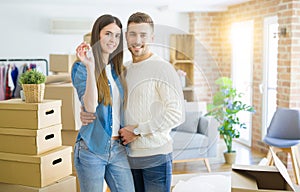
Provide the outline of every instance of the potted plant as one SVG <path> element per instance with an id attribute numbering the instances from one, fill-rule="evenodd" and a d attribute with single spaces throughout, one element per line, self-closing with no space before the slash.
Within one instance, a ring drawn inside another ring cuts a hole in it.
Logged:
<path id="1" fill-rule="evenodd" d="M 32 69 L 28 70 L 20 76 L 19 81 L 20 85 L 21 84 L 24 94 L 25 98 L 25 102 L 30 103 L 37 103 L 42 102 L 44 97 L 44 93 L 46 77 L 43 73 L 38 71 L 35 69 Z"/>
<path id="2" fill-rule="evenodd" d="M 220 124 L 218 128 L 220 135 L 222 135 L 226 145 L 227 151 L 224 152 L 226 163 L 232 164 L 235 160 L 235 150 L 232 149 L 232 142 L 234 138 L 240 138 L 240 133 L 239 128 L 246 128 L 246 124 L 244 122 L 240 122 L 240 120 L 238 116 L 239 112 L 243 111 L 252 112 L 250 113 L 256 112 L 252 106 L 245 104 L 241 101 L 242 93 L 238 93 L 236 89 L 232 87 L 232 82 L 230 78 L 224 77 L 220 77 L 222 78 L 217 79 L 215 83 L 219 86 L 219 90 L 215 94 L 213 98 L 213 103 L 208 105 L 208 112 L 205 116 L 211 116 L 215 118 Z M 234 156 L 231 161 L 227 156 L 233 155 Z"/>

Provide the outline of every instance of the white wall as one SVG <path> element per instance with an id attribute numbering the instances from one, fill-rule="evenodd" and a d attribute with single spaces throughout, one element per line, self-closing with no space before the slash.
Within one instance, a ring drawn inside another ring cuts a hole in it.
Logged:
<path id="1" fill-rule="evenodd" d="M 0 59 L 15 58 L 44 58 L 48 60 L 51 53 L 74 53 L 76 47 L 83 39 L 84 34 L 50 34 L 50 20 L 53 18 L 88 18 L 93 21 L 101 15 L 107 13 L 114 15 L 120 18 L 125 28 L 128 17 L 134 12 L 139 11 L 145 12 L 152 16 L 155 23 L 160 25 L 156 29 L 156 42 L 163 45 L 158 47 L 168 46 L 168 34 L 173 33 L 188 32 L 189 25 L 188 20 L 188 15 L 184 13 L 178 13 L 166 10 L 159 10 L 153 6 L 141 8 L 136 7 L 131 7 L 128 5 L 123 6 L 113 5 L 99 5 L 95 4 L 89 5 L 80 4 L 44 3 L 35 4 L 31 3 L 23 3 L 22 1 L 18 3 L 0 3 L 0 25 L 1 23 L 0 38 L 1 45 L 0 52 Z M 167 49 L 161 51 L 159 47 L 157 50 L 158 54 L 162 55 L 165 59 L 169 58 Z"/>

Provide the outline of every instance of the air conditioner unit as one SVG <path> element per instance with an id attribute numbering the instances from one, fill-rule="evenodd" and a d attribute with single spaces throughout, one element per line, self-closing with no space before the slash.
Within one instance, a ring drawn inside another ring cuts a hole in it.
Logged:
<path id="1" fill-rule="evenodd" d="M 51 23 L 50 32 L 54 34 L 84 34 L 90 32 L 92 29 L 93 24 L 93 20 L 92 19 L 74 18 L 53 18 L 55 19 L 51 19 Z"/>

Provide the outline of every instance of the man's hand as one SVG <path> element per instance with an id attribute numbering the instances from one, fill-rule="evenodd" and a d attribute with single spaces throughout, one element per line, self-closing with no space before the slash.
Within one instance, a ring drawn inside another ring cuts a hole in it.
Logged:
<path id="1" fill-rule="evenodd" d="M 88 125 L 88 124 L 93 122 L 96 118 L 96 116 L 92 113 L 87 112 L 83 111 L 83 107 L 81 107 L 80 118 L 80 119 L 82 123 L 82 125 Z"/>
<path id="2" fill-rule="evenodd" d="M 132 142 L 138 138 L 138 136 L 133 133 L 133 129 L 137 127 L 135 124 L 135 126 L 129 125 L 127 126 L 126 126 L 119 130 L 119 134 L 121 138 L 122 142 L 123 145 L 127 145 L 127 144 Z"/>

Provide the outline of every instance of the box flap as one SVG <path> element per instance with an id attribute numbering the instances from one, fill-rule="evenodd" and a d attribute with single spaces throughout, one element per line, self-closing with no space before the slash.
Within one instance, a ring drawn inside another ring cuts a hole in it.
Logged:
<path id="1" fill-rule="evenodd" d="M 234 177 L 232 181 L 234 183 L 238 182 L 240 184 L 235 184 L 234 188 L 240 186 L 240 188 L 253 189 L 255 188 L 253 186 L 257 187 L 257 189 L 278 189 L 282 190 L 286 188 L 286 183 L 285 181 L 278 170 L 273 166 L 267 166 L 247 165 L 237 165 L 232 167 L 233 173 L 240 175 L 239 176 L 238 178 L 237 175 L 233 175 Z M 255 185 L 246 185 L 246 183 L 240 183 L 241 179 L 246 180 L 251 180 L 255 181 Z"/>
<path id="2" fill-rule="evenodd" d="M 62 104 L 60 100 L 43 100 L 43 102 L 39 103 L 27 103 L 23 101 L 20 99 L 9 99 L 11 100 L 6 100 L 0 101 L 0 109 L 6 109 L 23 110 L 38 110 L 38 109 L 50 106 L 52 107 L 55 106 L 61 106 L 61 104 Z"/>
<path id="3" fill-rule="evenodd" d="M 274 163 L 277 168 L 287 183 L 292 190 L 295 191 L 295 189 L 290 177 L 286 168 L 284 165 L 274 152 L 270 147 L 270 149 L 271 153 L 274 161 Z"/>
<path id="4" fill-rule="evenodd" d="M 250 177 L 246 176 L 242 173 L 238 172 L 232 172 L 231 175 L 231 186 L 234 190 L 231 191 L 234 192 L 235 190 L 239 191 L 244 190 L 250 190 L 257 191 L 257 184 L 255 178 Z"/>
<path id="5" fill-rule="evenodd" d="M 275 166 L 269 166 L 247 165 L 232 165 L 232 191 L 288 191 L 295 190 L 294 186 L 284 165 L 275 154 L 271 149 L 272 157 L 273 155 Z M 253 181 L 257 182 L 254 186 Z M 254 189 L 256 185 L 257 189 Z"/>
<path id="6" fill-rule="evenodd" d="M 241 165 L 235 164 L 233 165 L 232 166 L 232 170 L 237 170 L 237 171 L 239 170 L 246 171 L 250 171 L 267 172 L 276 172 L 274 173 L 278 172 L 277 168 L 273 166 L 265 166 L 249 165 Z"/>
<path id="7" fill-rule="evenodd" d="M 48 127 L 36 130 L 30 129 L 11 128 L 4 127 L 6 128 L 4 128 L 0 127 L 0 134 L 5 135 L 10 135 L 27 136 L 36 136 L 40 134 L 38 133 L 43 133 L 44 131 L 55 130 L 60 130 L 62 129 L 62 125 L 60 124 L 56 124 L 58 125 L 55 125 Z"/>
<path id="8" fill-rule="evenodd" d="M 63 146 L 56 148 L 57 149 L 50 150 L 44 153 L 37 155 L 26 155 L 20 154 L 8 153 L 0 152 L 0 160 L 14 161 L 21 162 L 35 163 L 39 163 L 41 162 L 43 157 L 56 153 L 67 150 L 71 152 L 70 153 L 72 152 L 72 147 L 70 146 Z"/>

